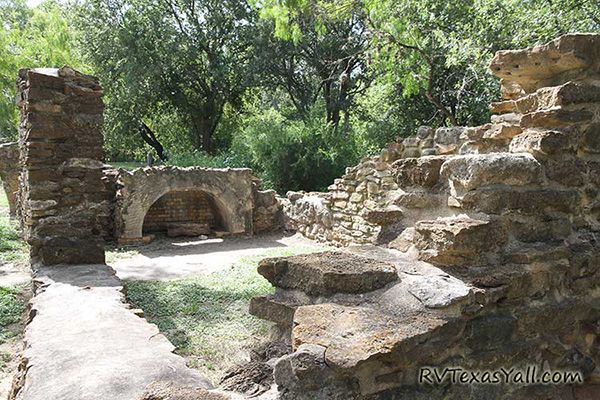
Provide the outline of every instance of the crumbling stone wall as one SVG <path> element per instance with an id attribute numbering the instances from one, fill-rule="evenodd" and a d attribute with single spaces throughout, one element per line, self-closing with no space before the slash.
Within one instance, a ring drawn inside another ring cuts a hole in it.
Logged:
<path id="1" fill-rule="evenodd" d="M 501 78 L 504 101 L 492 104 L 492 123 L 473 128 L 460 128 L 459 139 L 448 153 L 439 154 L 429 142 L 411 156 L 389 162 L 386 170 L 396 186 L 373 197 L 367 188 L 363 207 L 374 198 L 381 220 L 378 237 L 385 226 L 394 226 L 384 247 L 352 248 L 364 256 L 335 253 L 263 260 L 258 271 L 277 288 L 274 295 L 253 299 L 251 313 L 276 323 L 278 334 L 293 346 L 293 352 L 275 362 L 274 374 L 281 399 L 505 399 L 596 399 L 600 390 L 600 213 L 598 130 L 600 119 L 600 34 L 570 34 L 531 49 L 498 52 L 491 63 L 491 71 Z M 576 385 L 501 385 L 419 384 L 418 379 L 421 367 L 460 367 L 469 371 L 491 371 L 513 367 L 524 370 L 533 364 L 540 370 L 580 372 L 583 382 Z M 320 237 L 343 244 L 368 242 L 376 235 L 339 235 L 342 219 L 333 214 L 339 189 L 347 194 L 356 193 L 355 176 L 375 176 L 375 160 L 368 160 L 350 172 L 326 194 L 291 194 L 287 210 L 293 223 L 308 215 L 321 222 Z M 349 217 L 363 217 L 360 209 Z M 348 209 L 349 200 L 336 209 Z M 303 207 L 307 212 L 293 213 Z"/>
<path id="2" fill-rule="evenodd" d="M 68 67 L 57 69 L 26 69 L 19 72 L 17 101 L 21 112 L 19 131 L 20 161 L 22 167 L 20 191 L 21 217 L 24 237 L 30 246 L 32 261 L 47 264 L 104 263 L 104 243 L 99 227 L 101 223 L 99 215 L 106 197 L 102 186 L 103 169 L 102 128 L 103 114 L 102 90 L 96 78 L 79 73 Z"/>
<path id="3" fill-rule="evenodd" d="M 2 180 L 4 190 L 6 193 L 9 205 L 9 211 L 11 216 L 15 216 L 17 213 L 18 204 L 17 197 L 19 185 L 19 177 L 20 173 L 19 160 L 19 150 L 18 143 L 8 143 L 0 144 L 0 180 Z"/>

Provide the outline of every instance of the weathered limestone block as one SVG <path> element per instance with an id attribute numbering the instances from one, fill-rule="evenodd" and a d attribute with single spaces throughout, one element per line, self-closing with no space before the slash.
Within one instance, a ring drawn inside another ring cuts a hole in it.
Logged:
<path id="1" fill-rule="evenodd" d="M 567 131 L 547 130 L 549 131 L 532 130 L 528 130 L 513 138 L 510 144 L 510 151 L 514 153 L 529 153 L 535 156 L 549 155 L 553 155 L 565 153 L 575 153 L 578 145 L 578 137 L 577 133 L 571 130 Z"/>
<path id="2" fill-rule="evenodd" d="M 583 109 L 571 110 L 560 108 L 555 109 L 536 111 L 524 115 L 520 121 L 520 125 L 523 129 L 539 127 L 542 128 L 564 128 L 579 124 L 587 123 L 591 122 L 594 117 L 594 110 Z"/>
<path id="3" fill-rule="evenodd" d="M 593 123 L 587 127 L 583 133 L 581 146 L 583 151 L 594 154 L 600 154 L 600 123 Z"/>
<path id="4" fill-rule="evenodd" d="M 550 87 L 544 87 L 539 89 L 533 93 L 518 99 L 508 101 L 513 107 L 515 112 L 522 114 L 527 114 L 539 110 L 548 110 L 560 107 L 589 103 L 596 103 L 600 102 L 600 85 L 590 82 L 583 82 L 571 81 L 562 85 Z"/>
<path id="5" fill-rule="evenodd" d="M 254 202 L 253 219 L 253 227 L 254 233 L 258 233 L 274 231 L 281 229 L 283 222 L 283 206 L 274 190 L 267 190 L 265 191 L 259 190 L 260 185 L 260 181 L 255 180 L 253 187 L 253 198 Z"/>
<path id="6" fill-rule="evenodd" d="M 364 219 L 366 221 L 373 224 L 383 226 L 392 224 L 396 223 L 401 219 L 403 215 L 403 211 L 399 207 L 391 205 L 385 208 L 378 208 L 371 210 L 366 210 L 361 213 L 361 215 Z"/>
<path id="7" fill-rule="evenodd" d="M 285 328 L 291 329 L 293 322 L 293 317 L 298 304 L 287 302 L 277 299 L 272 296 L 259 296 L 251 299 L 249 309 L 250 314 L 265 320 L 271 321 Z"/>
<path id="8" fill-rule="evenodd" d="M 520 95 L 533 92 L 541 87 L 564 83 L 588 68 L 594 68 L 596 73 L 598 72 L 597 61 L 599 57 L 600 36 L 592 34 L 569 34 L 560 37 L 548 43 L 527 49 L 519 50 L 507 50 L 497 52 L 491 63 L 490 68 L 495 75 L 502 78 L 503 87 L 516 85 L 520 90 L 513 88 L 506 88 L 505 93 L 513 93 Z M 514 95 L 507 98 L 515 98 Z"/>
<path id="9" fill-rule="evenodd" d="M 495 224 L 491 222 L 473 219 L 464 216 L 460 216 L 427 221 L 420 221 L 415 224 L 415 245 L 420 251 L 419 258 L 437 265 L 454 266 L 468 266 L 485 264 L 494 258 L 496 253 L 507 241 L 507 236 L 503 227 L 499 224 Z"/>
<path id="10" fill-rule="evenodd" d="M 325 363 L 337 373 L 354 374 L 358 380 L 361 394 L 366 395 L 400 385 L 404 377 L 397 373 L 401 366 L 387 370 L 376 358 L 392 354 L 396 351 L 408 351 L 422 339 L 446 324 L 446 321 L 430 315 L 422 315 L 406 316 L 404 320 L 393 319 L 381 311 L 365 307 L 351 307 L 334 304 L 321 304 L 299 307 L 294 317 L 293 344 L 295 349 L 308 345 L 317 345 L 326 348 Z M 397 379 L 385 379 L 393 376 Z"/>
<path id="11" fill-rule="evenodd" d="M 447 156 L 427 156 L 416 158 L 407 158 L 396 161 L 392 166 L 392 173 L 398 186 L 402 188 L 413 187 L 419 187 L 432 188 L 439 182 L 440 170 L 443 163 L 448 159 Z"/>
<path id="12" fill-rule="evenodd" d="M 363 293 L 378 289 L 398 279 L 396 271 L 392 265 L 363 257 L 341 252 L 326 252 L 282 258 L 276 258 L 261 260 L 257 271 L 276 287 L 288 289 L 298 289 L 310 295 L 331 295 L 337 293 Z"/>
<path id="13" fill-rule="evenodd" d="M 531 154 L 496 153 L 484 155 L 463 155 L 450 158 L 441 166 L 441 175 L 450 181 L 453 195 L 461 195 L 468 191 L 481 187 L 499 184 L 513 185 L 515 186 L 536 185 L 543 182 L 543 172 L 540 164 Z"/>
<path id="14" fill-rule="evenodd" d="M 489 129 L 484 132 L 481 139 L 489 139 L 496 140 L 511 139 L 516 136 L 522 132 L 522 130 L 519 126 L 511 125 L 504 123 L 499 124 L 495 124 L 491 125 Z"/>
<path id="15" fill-rule="evenodd" d="M 515 188 L 504 186 L 483 188 L 467 192 L 460 201 L 461 208 L 468 210 L 474 210 L 490 214 L 501 214 L 509 212 L 516 212 L 528 215 L 548 215 L 554 213 L 563 213 L 567 214 L 579 212 L 581 205 L 581 197 L 578 191 L 567 189 L 546 188 L 515 190 Z"/>
<path id="16" fill-rule="evenodd" d="M 151 384 L 147 387 L 142 395 L 138 400 L 233 400 L 230 396 L 196 387 L 183 385 L 179 383 L 167 381 L 159 381 Z"/>
<path id="17" fill-rule="evenodd" d="M 211 230 L 210 225 L 206 224 L 190 223 L 170 223 L 167 229 L 167 237 L 192 237 L 211 234 Z"/>
<path id="18" fill-rule="evenodd" d="M 437 154 L 453 154 L 457 152 L 460 147 L 462 143 L 461 136 L 464 133 L 465 129 L 464 127 L 446 127 L 436 129 L 435 133 L 434 140 L 436 146 Z"/>

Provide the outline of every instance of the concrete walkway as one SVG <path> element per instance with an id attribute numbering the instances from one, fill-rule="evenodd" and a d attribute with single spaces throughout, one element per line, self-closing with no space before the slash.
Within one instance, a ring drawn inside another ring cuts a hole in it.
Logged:
<path id="1" fill-rule="evenodd" d="M 298 234 L 291 236 L 280 233 L 256 236 L 251 238 L 235 237 L 220 239 L 197 240 L 192 238 L 182 239 L 158 238 L 149 245 L 132 248 L 140 254 L 109 263 L 115 270 L 119 278 L 126 280 L 168 280 L 208 274 L 227 269 L 241 260 L 248 257 L 263 256 L 267 257 L 275 252 L 289 250 L 295 253 L 302 253 L 327 249 L 327 247 L 305 238 Z"/>
<path id="2" fill-rule="evenodd" d="M 26 329 L 24 358 L 27 362 L 26 374 L 22 382 L 22 387 L 17 396 L 17 400 L 134 400 L 140 398 L 147 385 L 157 381 L 171 381 L 195 387 L 210 388 L 210 383 L 196 371 L 186 367 L 184 359 L 172 352 L 174 347 L 158 330 L 156 326 L 139 317 L 130 310 L 125 302 L 121 282 L 110 267 L 103 265 L 82 265 L 78 266 L 60 266 L 38 270 L 34 279 L 36 294 L 32 301 L 32 313 L 34 317 Z"/>

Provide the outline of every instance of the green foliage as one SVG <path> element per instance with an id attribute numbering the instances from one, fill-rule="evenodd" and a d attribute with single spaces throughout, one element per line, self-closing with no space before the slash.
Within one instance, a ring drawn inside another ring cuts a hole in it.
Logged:
<path id="1" fill-rule="evenodd" d="M 161 2 L 146 0 L 126 0 L 118 4 L 103 0 L 86 0 L 79 6 L 77 19 L 86 53 L 104 84 L 109 99 L 107 111 L 109 122 L 107 133 L 109 144 L 123 139 L 130 143 L 129 148 L 138 144 L 136 129 L 141 119 L 150 121 L 163 140 L 171 136 L 165 125 L 172 125 L 171 133 L 177 130 L 176 139 L 189 142 L 195 149 L 213 152 L 212 138 L 220 122 L 226 104 L 237 104 L 254 76 L 251 72 L 254 49 L 254 14 L 243 0 L 204 0 Z"/>
<path id="2" fill-rule="evenodd" d="M 243 167 L 240 163 L 236 162 L 235 158 L 229 153 L 222 153 L 214 155 L 210 155 L 204 152 L 195 150 L 191 152 L 175 154 L 169 158 L 168 164 L 176 166 L 185 167 L 197 166 L 202 167 L 212 168 Z"/>
<path id="3" fill-rule="evenodd" d="M 84 72 L 89 72 L 78 50 L 74 45 L 74 33 L 65 16 L 65 10 L 56 2 L 49 0 L 32 9 L 28 8 L 24 0 L 5 0 L 0 2 L 0 15 L 2 22 L 0 29 L 0 142 L 15 140 L 17 133 L 18 112 L 15 102 L 17 73 L 20 68 L 53 67 L 61 67 L 65 64 Z"/>
<path id="4" fill-rule="evenodd" d="M 17 334 L 10 329 L 8 329 L 10 326 L 19 322 L 25 309 L 25 301 L 20 296 L 22 289 L 21 287 L 0 287 L 0 344 L 4 343 L 7 339 Z"/>
<path id="5" fill-rule="evenodd" d="M 5 214 L 0 214 L 0 264 L 7 262 L 25 263 L 28 259 L 27 245 L 19 238 L 16 222 L 12 220 Z"/>
<path id="6" fill-rule="evenodd" d="M 295 121 L 287 119 L 279 112 L 273 109 L 267 109 L 249 117 L 244 128 L 234 139 L 231 150 L 236 156 L 240 163 L 251 167 L 257 171 L 267 186 L 281 192 L 288 190 L 324 190 L 334 179 L 342 174 L 346 166 L 354 164 L 358 158 L 352 137 L 340 135 L 338 131 L 330 125 L 324 123 L 317 112 L 304 121 Z"/>

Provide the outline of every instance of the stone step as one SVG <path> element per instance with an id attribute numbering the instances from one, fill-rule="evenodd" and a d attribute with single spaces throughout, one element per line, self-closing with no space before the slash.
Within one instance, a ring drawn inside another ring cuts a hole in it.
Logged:
<path id="1" fill-rule="evenodd" d="M 273 296 L 259 296 L 251 299 L 249 307 L 249 313 L 259 318 L 276 323 L 285 330 L 292 328 L 294 314 L 298 306 L 301 306 L 297 302 L 293 302 L 277 299 Z"/>
<path id="2" fill-rule="evenodd" d="M 313 296 L 327 296 L 339 293 L 365 293 L 379 289 L 398 279 L 396 270 L 393 265 L 360 256 L 338 251 L 339 252 L 326 252 L 282 258 L 273 258 L 262 260 L 257 271 L 276 287 L 286 289 L 296 289 Z"/>

